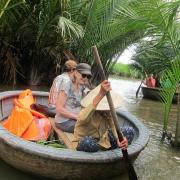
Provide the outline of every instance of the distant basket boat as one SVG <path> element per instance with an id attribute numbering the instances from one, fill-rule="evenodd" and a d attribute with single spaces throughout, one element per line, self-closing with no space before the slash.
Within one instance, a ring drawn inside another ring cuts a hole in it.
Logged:
<path id="1" fill-rule="evenodd" d="M 36 175 L 53 179 L 93 179 L 97 178 L 100 179 L 104 179 L 109 177 L 116 176 L 125 171 L 125 164 L 123 159 L 122 152 L 118 149 L 94 153 L 90 153 L 75 151 L 68 149 L 59 149 L 51 147 L 47 147 L 33 142 L 27 141 L 17 137 L 10 133 L 0 125 L 0 157 L 6 162 L 12 166 L 22 171 Z M 149 137 L 149 133 L 146 127 L 138 120 L 133 116 L 126 112 L 119 111 L 118 109 L 117 113 L 119 120 L 120 126 L 130 125 L 134 128 L 135 132 L 135 136 L 131 145 L 129 145 L 128 150 L 130 158 L 133 162 L 137 158 L 138 154 L 143 150 L 148 142 Z M 20 91 L 9 91 L 0 93 L 0 119 L 3 120 L 9 116 L 13 107 L 13 99 L 19 95 Z M 33 94 L 35 98 L 37 103 L 43 104 L 47 104 L 48 100 L 48 93 L 46 92 L 34 91 Z"/>
<path id="2" fill-rule="evenodd" d="M 161 101 L 161 99 L 160 92 L 163 90 L 160 88 L 154 88 L 146 87 L 142 86 L 141 89 L 142 93 L 144 98 L 155 100 Z M 172 101 L 173 103 L 177 103 L 178 97 L 178 93 L 175 93 Z"/>

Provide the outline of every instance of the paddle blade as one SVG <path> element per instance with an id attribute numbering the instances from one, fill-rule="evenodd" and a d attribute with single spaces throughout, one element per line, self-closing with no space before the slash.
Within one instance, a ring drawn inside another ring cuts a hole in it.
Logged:
<path id="1" fill-rule="evenodd" d="M 129 158 L 129 156 L 127 150 L 122 150 L 123 156 L 125 160 L 128 173 L 129 180 L 138 180 L 138 178 L 133 166 Z"/>

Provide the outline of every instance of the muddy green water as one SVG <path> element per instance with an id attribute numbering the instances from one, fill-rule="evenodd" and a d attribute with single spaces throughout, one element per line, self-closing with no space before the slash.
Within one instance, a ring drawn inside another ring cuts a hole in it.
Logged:
<path id="1" fill-rule="evenodd" d="M 135 95 L 136 91 L 140 83 L 139 81 L 128 80 L 116 79 L 110 79 L 113 89 L 123 96 L 124 100 L 122 108 L 123 110 L 131 112 L 134 115 L 141 121 L 143 122 L 150 132 L 150 138 L 149 142 L 147 146 L 140 154 L 135 162 L 134 167 L 138 176 L 139 180 L 180 180 L 180 150 L 172 148 L 168 142 L 160 142 L 163 122 L 162 106 L 160 102 L 143 99 L 140 91 L 139 96 L 136 100 Z M 39 180 L 41 179 L 46 180 L 43 178 L 38 178 L 21 172 L 11 167 L 2 161 L 0 159 L 0 179 L 5 180 Z M 170 121 L 169 130 L 174 132 L 175 128 L 176 118 L 176 106 L 173 104 L 172 109 L 170 116 Z M 18 88 L 6 86 L 8 87 L 2 86 L 4 87 L 0 87 L 0 91 L 6 90 L 21 89 L 27 88 L 23 86 Z M 116 178 L 112 178 L 111 180 L 127 180 L 127 173 Z M 28 87 L 35 90 L 48 90 L 48 88 L 44 87 Z"/>

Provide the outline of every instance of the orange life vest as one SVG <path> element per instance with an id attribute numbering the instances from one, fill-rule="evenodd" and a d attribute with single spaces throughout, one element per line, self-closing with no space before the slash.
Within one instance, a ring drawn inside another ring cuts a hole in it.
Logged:
<path id="1" fill-rule="evenodd" d="M 36 111 L 31 109 L 31 105 L 36 102 L 35 101 L 33 97 L 32 92 L 32 91 L 28 89 L 20 93 L 19 97 L 14 99 L 14 102 L 15 106 L 13 109 L 11 114 L 7 120 L 3 125 L 6 129 L 7 129 L 12 133 L 18 136 L 27 140 L 35 140 L 33 141 L 42 140 L 46 140 L 48 137 L 51 129 L 51 125 L 47 117 L 44 115 Z"/>

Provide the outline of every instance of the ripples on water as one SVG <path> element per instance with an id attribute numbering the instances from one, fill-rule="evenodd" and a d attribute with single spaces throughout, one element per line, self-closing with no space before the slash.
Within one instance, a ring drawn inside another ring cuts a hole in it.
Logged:
<path id="1" fill-rule="evenodd" d="M 134 167 L 140 180 L 180 180 L 180 151 L 172 148 L 168 142 L 163 143 L 160 141 L 163 124 L 163 117 L 162 106 L 160 102 L 142 99 L 142 95 L 140 91 L 137 100 L 135 97 L 136 91 L 140 83 L 139 81 L 116 79 L 110 79 L 113 90 L 117 91 L 123 98 L 124 100 L 122 108 L 123 110 L 131 112 L 134 115 L 141 121 L 143 122 L 150 132 L 150 139 L 148 144 L 144 150 L 140 154 L 135 162 Z M 0 177 L 5 180 L 39 180 L 39 179 L 20 172 L 10 167 L 1 161 L 0 164 Z M 172 109 L 170 116 L 170 124 L 169 128 L 172 132 L 175 130 L 176 116 L 176 106 L 173 104 Z M 38 90 L 38 89 L 43 90 L 47 90 L 47 87 L 31 87 L 31 89 Z M 127 174 L 123 175 L 113 180 L 119 179 L 126 180 L 127 178 Z M 24 87 L 18 88 L 11 88 L 14 89 L 24 89 L 28 87 Z M 5 88 L 10 91 L 9 87 Z M 2 91 L 1 86 L 0 91 Z"/>

